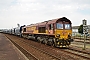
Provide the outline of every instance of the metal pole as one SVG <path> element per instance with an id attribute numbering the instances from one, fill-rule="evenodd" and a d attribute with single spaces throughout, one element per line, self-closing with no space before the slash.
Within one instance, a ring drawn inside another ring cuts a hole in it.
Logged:
<path id="1" fill-rule="evenodd" d="M 84 32 L 84 51 L 86 48 L 86 42 L 85 44 L 86 36 Z"/>
<path id="2" fill-rule="evenodd" d="M 84 19 L 83 22 L 83 27 L 84 39 L 84 49 L 83 47 L 84 51 L 86 48 L 86 43 L 85 42 L 86 38 L 86 34 L 85 34 L 87 31 L 87 20 Z"/>

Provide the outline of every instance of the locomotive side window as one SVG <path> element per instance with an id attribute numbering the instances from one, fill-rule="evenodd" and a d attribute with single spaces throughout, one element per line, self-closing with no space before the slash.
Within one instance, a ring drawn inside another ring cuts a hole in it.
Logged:
<path id="1" fill-rule="evenodd" d="M 63 24 L 59 23 L 57 23 L 57 29 L 63 29 Z"/>
<path id="2" fill-rule="evenodd" d="M 46 33 L 46 27 L 39 27 L 38 31 L 40 32 L 38 33 Z"/>
<path id="3" fill-rule="evenodd" d="M 71 29 L 71 28 L 70 24 L 65 24 L 65 29 Z"/>
<path id="4" fill-rule="evenodd" d="M 54 28 L 53 24 L 50 24 L 49 26 L 49 30 L 53 30 L 53 26 Z"/>

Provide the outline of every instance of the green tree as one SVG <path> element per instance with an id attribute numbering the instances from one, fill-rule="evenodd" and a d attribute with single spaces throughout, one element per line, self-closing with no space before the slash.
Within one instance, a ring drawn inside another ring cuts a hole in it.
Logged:
<path id="1" fill-rule="evenodd" d="M 78 27 L 78 33 L 84 34 L 83 33 L 83 25 L 80 25 L 79 29 Z"/>

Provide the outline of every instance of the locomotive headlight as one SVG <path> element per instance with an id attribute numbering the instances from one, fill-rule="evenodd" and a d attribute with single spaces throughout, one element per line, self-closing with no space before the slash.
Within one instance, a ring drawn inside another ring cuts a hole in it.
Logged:
<path id="1" fill-rule="evenodd" d="M 57 34 L 56 37 L 60 37 L 60 34 Z"/>

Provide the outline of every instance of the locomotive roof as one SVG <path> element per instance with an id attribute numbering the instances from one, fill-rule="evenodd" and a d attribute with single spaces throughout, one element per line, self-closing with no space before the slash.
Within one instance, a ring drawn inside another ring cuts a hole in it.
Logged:
<path id="1" fill-rule="evenodd" d="M 61 21 L 70 22 L 71 24 L 71 21 L 65 17 L 61 17 L 63 18 L 60 18 L 49 20 L 47 24 L 55 23 L 59 21 Z"/>
<path id="2" fill-rule="evenodd" d="M 23 28 L 27 27 L 36 26 L 45 26 L 46 24 L 50 24 L 55 23 L 59 21 L 63 21 L 71 23 L 71 21 L 65 17 L 61 17 L 63 18 L 59 18 L 46 21 L 40 23 L 32 24 L 26 26 Z"/>
<path id="3" fill-rule="evenodd" d="M 26 27 L 37 26 L 39 24 L 37 23 L 35 24 L 31 24 L 26 26 Z"/>
<path id="4" fill-rule="evenodd" d="M 44 25 L 48 22 L 46 21 L 42 22 L 37 24 L 40 26 L 40 25 Z"/>
<path id="5" fill-rule="evenodd" d="M 59 18 L 46 21 L 39 23 L 38 24 L 39 26 L 42 25 L 50 24 L 55 23 L 59 21 L 61 21 L 70 22 L 71 24 L 71 21 L 65 17 L 61 17 L 63 18 Z"/>

